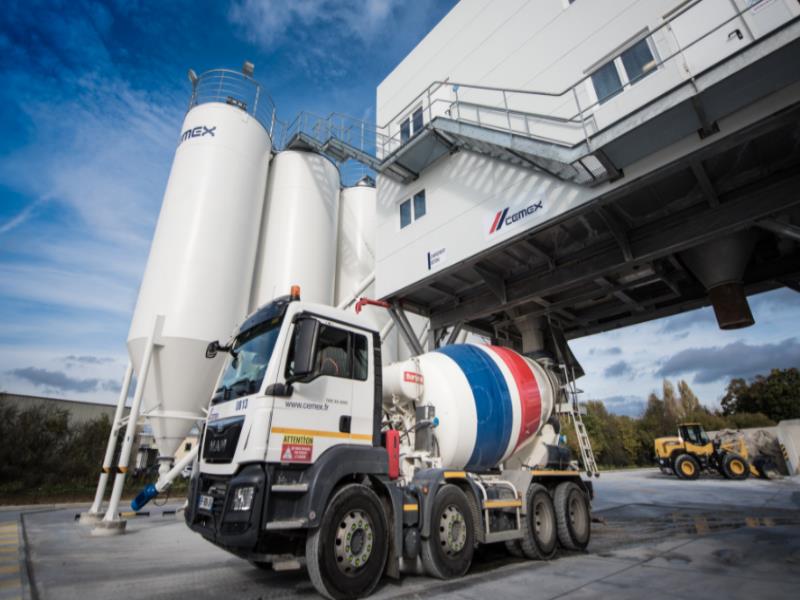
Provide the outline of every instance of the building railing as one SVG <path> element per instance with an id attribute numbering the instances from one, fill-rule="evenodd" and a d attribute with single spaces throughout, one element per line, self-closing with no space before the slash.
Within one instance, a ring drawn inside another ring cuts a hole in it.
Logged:
<path id="1" fill-rule="evenodd" d="M 591 99 L 587 93 L 593 73 L 589 73 L 561 91 L 542 91 L 504 88 L 448 81 L 435 81 L 411 100 L 383 125 L 377 127 L 379 156 L 387 157 L 407 141 L 400 129 L 400 123 L 421 108 L 427 123 L 438 117 L 445 117 L 568 147 L 587 141 L 594 134 L 629 115 L 627 111 L 616 119 L 599 122 L 596 116 L 602 104 L 614 102 L 617 98 Z M 641 108 L 664 93 L 679 86 L 771 33 L 754 34 L 745 19 L 745 15 L 766 0 L 760 0 L 735 11 L 682 45 L 671 29 L 677 18 L 691 19 L 693 9 L 714 0 L 701 0 L 678 10 L 636 42 L 646 39 L 653 54 L 653 65 L 642 78 L 624 85 L 620 92 L 661 71 L 674 67 L 681 76 L 672 79 L 670 89 L 658 89 L 637 103 L 634 110 Z M 693 49 L 724 28 L 733 27 L 727 39 L 742 43 L 728 44 L 697 72 L 692 71 L 687 56 Z M 664 33 L 671 34 L 670 49 L 665 52 L 665 40 L 657 40 Z M 781 25 L 785 26 L 799 19 L 793 17 Z"/>

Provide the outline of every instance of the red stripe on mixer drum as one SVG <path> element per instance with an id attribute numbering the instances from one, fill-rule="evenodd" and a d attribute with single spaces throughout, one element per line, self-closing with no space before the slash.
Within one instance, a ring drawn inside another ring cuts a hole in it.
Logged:
<path id="1" fill-rule="evenodd" d="M 541 395 L 539 386 L 534 374 L 524 358 L 515 352 L 506 348 L 495 346 L 489 347 L 502 359 L 509 369 L 519 390 L 520 402 L 520 429 L 515 448 L 531 436 L 536 433 L 540 425 L 541 413 Z"/>

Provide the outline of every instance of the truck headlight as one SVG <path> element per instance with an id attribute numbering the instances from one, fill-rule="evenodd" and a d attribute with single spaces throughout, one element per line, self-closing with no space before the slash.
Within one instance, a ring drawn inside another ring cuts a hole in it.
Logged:
<path id="1" fill-rule="evenodd" d="M 235 488 L 234 493 L 232 507 L 232 511 L 239 511 L 243 512 L 251 509 L 255 492 L 255 487 L 251 486 L 244 486 L 242 487 Z"/>

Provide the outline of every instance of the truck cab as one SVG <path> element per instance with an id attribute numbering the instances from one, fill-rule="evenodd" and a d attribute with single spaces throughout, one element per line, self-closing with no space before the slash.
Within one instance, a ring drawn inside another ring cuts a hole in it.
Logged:
<path id="1" fill-rule="evenodd" d="M 222 352 L 229 353 L 212 397 L 201 442 L 199 465 L 191 482 L 186 519 L 190 527 L 215 544 L 252 558 L 270 560 L 272 556 L 292 552 L 291 536 L 264 534 L 314 526 L 323 510 L 317 504 L 341 479 L 353 474 L 386 475 L 388 467 L 386 450 L 380 446 L 380 379 L 381 375 L 380 342 L 377 332 L 360 323 L 360 318 L 325 306 L 302 302 L 298 294 L 275 299 L 245 319 L 229 344 L 210 343 L 207 356 Z"/>

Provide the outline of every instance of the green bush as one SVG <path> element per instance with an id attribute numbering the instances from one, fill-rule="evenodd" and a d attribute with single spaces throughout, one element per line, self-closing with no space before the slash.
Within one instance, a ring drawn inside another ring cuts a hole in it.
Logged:
<path id="1" fill-rule="evenodd" d="M 106 415 L 81 423 L 70 423 L 69 410 L 36 406 L 21 410 L 12 406 L 0 405 L 0 492 L 15 493 L 46 487 L 55 488 L 73 487 L 78 488 L 95 485 L 111 427 L 110 421 Z"/>

